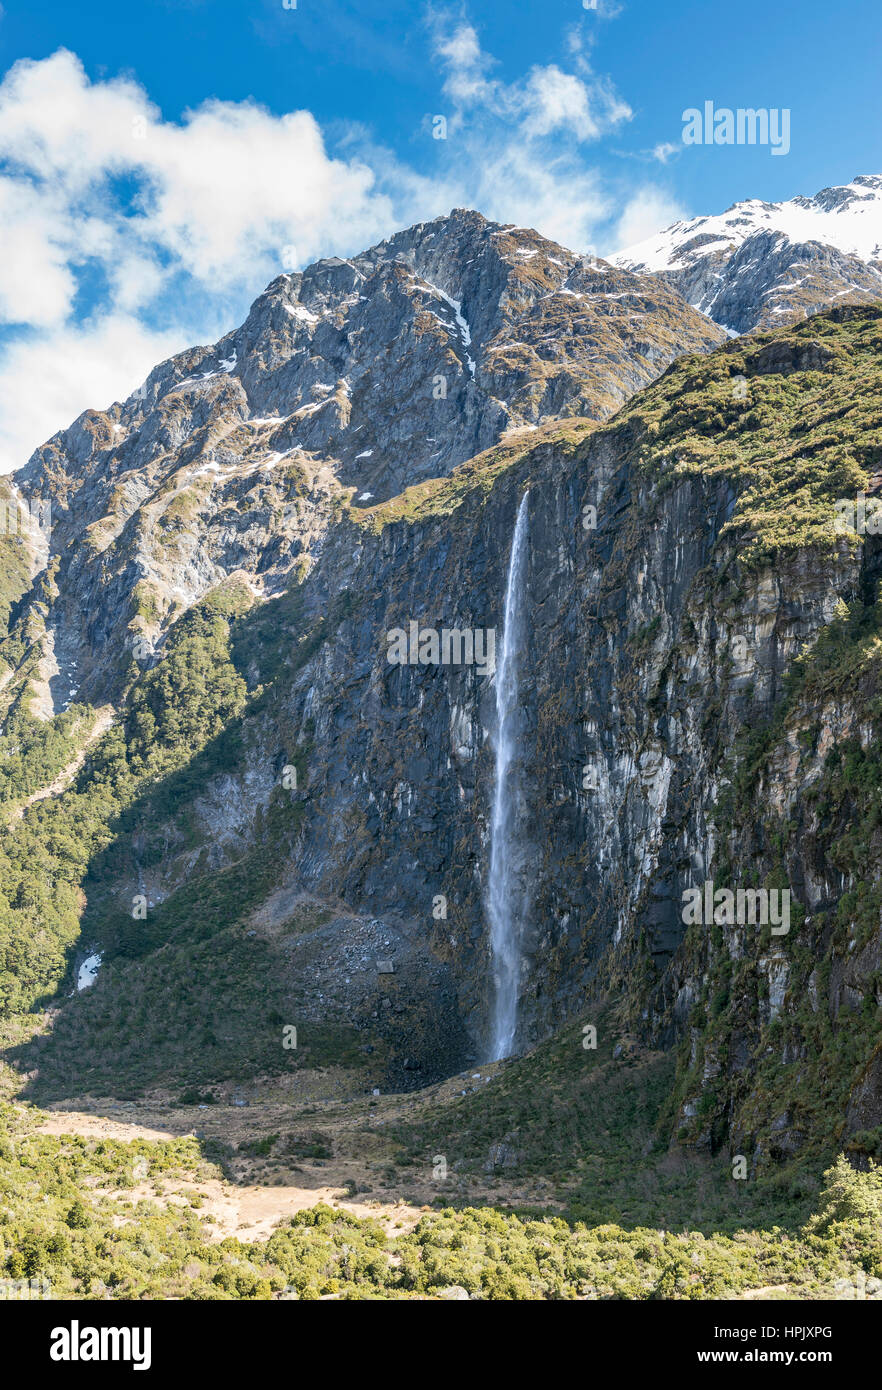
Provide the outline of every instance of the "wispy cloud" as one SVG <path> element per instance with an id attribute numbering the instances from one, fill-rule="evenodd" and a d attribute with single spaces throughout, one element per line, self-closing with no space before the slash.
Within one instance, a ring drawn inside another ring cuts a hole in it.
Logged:
<path id="1" fill-rule="evenodd" d="M 557 63 L 535 65 L 516 81 L 506 82 L 496 73 L 499 64 L 482 48 L 476 28 L 465 18 L 434 14 L 430 21 L 433 53 L 442 77 L 442 95 L 450 104 L 448 119 L 449 138 L 468 201 L 499 221 L 527 222 L 564 243 L 584 250 L 594 243 L 596 226 L 610 216 L 612 204 L 597 174 L 586 161 L 585 148 L 631 120 L 631 110 L 609 79 L 593 73 L 587 55 L 587 43 L 569 36 L 570 70 Z"/>
<path id="2" fill-rule="evenodd" d="M 683 145 L 670 142 L 663 142 L 653 147 L 651 154 L 652 158 L 663 164 L 667 163 L 671 158 L 682 151 Z"/>
<path id="3" fill-rule="evenodd" d="M 592 141 L 632 118 L 630 106 L 616 93 L 609 79 L 599 78 L 591 70 L 582 47 L 576 55 L 580 72 L 567 72 L 555 64 L 533 66 L 523 79 L 508 84 L 491 75 L 496 63 L 482 50 L 476 29 L 466 20 L 454 20 L 434 14 L 431 21 L 434 54 L 444 74 L 443 93 L 453 102 L 453 123 L 462 127 L 466 116 L 481 113 L 484 118 L 500 122 L 508 139 L 534 140 L 554 134 L 581 142 Z"/>
<path id="4" fill-rule="evenodd" d="M 653 186 L 646 186 L 633 193 L 626 202 L 615 229 L 614 242 L 617 249 L 625 250 L 642 242 L 664 227 L 684 217 L 687 213 L 673 198 Z"/>

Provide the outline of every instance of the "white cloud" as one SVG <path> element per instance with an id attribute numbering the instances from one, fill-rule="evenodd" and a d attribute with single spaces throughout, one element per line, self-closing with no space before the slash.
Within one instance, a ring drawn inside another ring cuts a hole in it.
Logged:
<path id="1" fill-rule="evenodd" d="M 307 111 L 276 118 L 252 106 L 211 103 L 193 116 L 186 127 L 161 127 L 148 132 L 149 167 L 155 190 L 147 220 L 148 236 L 174 253 L 188 273 L 203 281 L 221 277 L 228 286 L 241 282 L 243 273 L 253 282 L 261 262 L 271 271 L 281 246 L 293 241 L 305 261 L 352 242 L 353 233 L 380 233 L 392 215 L 391 203 L 373 190 L 374 173 L 360 162 L 329 159 L 318 125 Z"/>
<path id="2" fill-rule="evenodd" d="M 644 187 L 635 193 L 626 203 L 615 230 L 614 240 L 615 250 L 625 250 L 642 242 L 660 230 L 686 215 L 684 209 L 665 193 L 652 187 Z"/>
<path id="3" fill-rule="evenodd" d="M 653 147 L 651 152 L 652 157 L 663 164 L 667 163 L 670 158 L 681 150 L 683 146 L 670 142 L 663 142 Z"/>
<path id="4" fill-rule="evenodd" d="M 331 159 L 313 116 L 303 111 L 276 117 L 253 103 L 207 102 L 178 124 L 163 121 L 140 88 L 128 80 L 90 83 L 77 57 L 62 50 L 46 61 L 17 63 L 0 88 L 0 147 L 9 178 L 27 182 L 35 201 L 50 205 L 57 233 L 60 200 L 72 225 L 58 237 L 68 255 L 75 239 L 81 250 L 100 256 L 115 254 L 121 234 L 130 249 L 139 244 L 173 257 L 176 267 L 213 288 L 227 291 L 278 267 L 281 246 L 295 243 L 307 259 L 349 239 L 354 226 L 372 232 L 384 229 L 392 213 L 391 202 L 376 191 L 372 171 L 357 160 Z M 134 205 L 121 212 L 113 179 L 123 176 L 135 181 Z"/>
<path id="5" fill-rule="evenodd" d="M 88 406 L 100 409 L 130 394 L 156 364 L 189 344 L 187 333 L 151 331 L 130 316 L 112 314 L 93 324 L 69 325 L 52 333 L 41 333 L 17 341 L 5 351 L 0 372 L 0 474 L 21 466 L 35 446 L 68 424 Z"/>
<path id="6" fill-rule="evenodd" d="M 534 68 L 528 78 L 525 96 L 525 118 L 522 126 L 527 136 L 546 136 L 558 130 L 572 130 L 580 140 L 596 139 L 600 132 L 600 125 L 592 112 L 587 88 L 580 78 L 564 72 L 554 65 L 541 68 Z"/>
<path id="7" fill-rule="evenodd" d="M 577 166 L 567 157 L 539 159 L 533 151 L 514 141 L 487 152 L 475 185 L 476 203 L 490 219 L 534 227 L 543 234 L 573 249 L 586 252 L 593 244 L 595 226 L 609 215 L 612 207 L 597 175 Z"/>
<path id="8" fill-rule="evenodd" d="M 25 183 L 0 178 L 0 222 L 3 228 L 3 253 L 0 257 L 0 319 L 9 322 L 29 322 L 43 326 L 56 322 L 66 315 L 76 289 L 76 282 L 68 263 L 68 255 L 63 245 L 65 234 L 64 203 L 51 193 L 41 194 Z"/>
<path id="9" fill-rule="evenodd" d="M 509 139 L 534 140 L 563 132 L 579 141 L 596 140 L 602 134 L 631 118 L 631 110 L 607 81 L 597 78 L 591 71 L 580 42 L 576 51 L 581 76 L 565 72 L 556 64 L 533 66 L 523 80 L 508 84 L 487 76 L 495 61 L 482 51 L 476 30 L 464 19 L 451 26 L 448 19 L 435 15 L 432 20 L 434 54 L 446 74 L 442 90 L 454 104 L 453 127 L 461 128 L 465 112 L 483 108 L 484 118 L 495 118 L 505 125 Z M 486 127 L 480 133 L 486 138 Z"/>
<path id="10" fill-rule="evenodd" d="M 435 21 L 436 53 L 448 72 L 443 91 L 459 106 L 467 106 L 478 101 L 485 102 L 492 100 L 499 84 L 487 80 L 486 73 L 492 65 L 492 60 L 482 52 L 476 30 L 465 21 L 452 30 L 446 29 L 442 21 Z"/>
<path id="11" fill-rule="evenodd" d="M 604 19 L 611 20 L 618 17 L 621 13 L 624 6 L 612 0 L 587 0 L 583 0 L 583 8 L 591 11 L 598 17 Z"/>

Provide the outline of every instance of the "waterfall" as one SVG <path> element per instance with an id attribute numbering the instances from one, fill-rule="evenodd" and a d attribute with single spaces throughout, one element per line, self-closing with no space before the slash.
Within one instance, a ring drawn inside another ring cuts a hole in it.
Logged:
<path id="1" fill-rule="evenodd" d="M 490 836 L 490 861 L 487 904 L 489 921 L 494 992 L 491 1039 L 491 1061 L 508 1056 L 513 1049 L 516 1030 L 520 980 L 521 943 L 527 904 L 521 870 L 519 803 L 521 799 L 518 760 L 518 703 L 520 670 L 525 634 L 524 594 L 526 570 L 528 495 L 525 491 L 518 510 L 508 569 L 501 656 L 496 676 L 495 776 Z"/>

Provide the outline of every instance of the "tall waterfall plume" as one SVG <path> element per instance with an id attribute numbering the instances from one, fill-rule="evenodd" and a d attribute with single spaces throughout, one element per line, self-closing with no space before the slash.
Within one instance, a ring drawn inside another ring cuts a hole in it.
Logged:
<path id="1" fill-rule="evenodd" d="M 518 737 L 519 731 L 519 691 L 525 634 L 525 595 L 528 540 L 528 492 L 524 494 L 518 510 L 508 569 L 501 656 L 496 675 L 495 775 L 490 837 L 490 863 L 487 898 L 494 993 L 491 1029 L 491 1061 L 510 1055 L 514 1047 L 520 990 L 521 946 L 527 902 L 521 868 L 522 790 L 519 783 Z"/>

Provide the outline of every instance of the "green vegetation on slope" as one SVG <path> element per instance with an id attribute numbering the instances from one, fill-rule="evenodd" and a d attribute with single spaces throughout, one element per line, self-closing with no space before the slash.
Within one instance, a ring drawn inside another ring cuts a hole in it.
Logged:
<path id="1" fill-rule="evenodd" d="M 0 736 L 0 805 L 17 803 L 52 781 L 76 753 L 79 739 L 91 727 L 95 713 L 88 706 L 74 705 L 49 720 L 41 720 L 30 714 L 23 701 L 18 703 L 8 719 Z"/>
<path id="2" fill-rule="evenodd" d="M 564 422 L 557 421 L 532 430 L 519 430 L 505 440 L 455 468 L 448 477 L 428 480 L 407 488 L 399 495 L 369 508 L 359 507 L 350 509 L 349 516 L 359 527 L 378 533 L 386 526 L 402 520 L 413 524 L 436 517 L 448 517 L 473 493 L 487 497 L 501 473 L 535 452 L 551 446 L 564 458 L 570 457 L 598 427 L 595 421 L 576 418 Z"/>
<path id="3" fill-rule="evenodd" d="M 123 725 L 112 728 L 94 749 L 74 787 L 63 796 L 37 802 L 4 834 L 0 847 L 0 1014 L 31 1008 L 62 981 L 67 968 L 67 952 L 79 936 L 83 899 L 81 886 L 92 858 L 111 843 L 119 817 L 145 787 L 156 785 L 208 748 L 245 706 L 246 686 L 229 659 L 229 621 L 208 602 L 188 613 L 170 633 L 164 658 L 156 668 L 141 675 L 132 688 Z M 62 756 L 56 743 L 65 726 L 60 733 L 51 731 L 36 741 L 37 765 L 51 771 Z M 17 791 L 27 785 L 23 774 L 13 774 Z M 15 738 L 17 724 L 6 737 Z"/>
<path id="4" fill-rule="evenodd" d="M 692 476 L 725 478 L 734 487 L 733 509 L 723 533 L 736 537 L 739 557 L 744 565 L 757 565 L 775 555 L 812 546 L 826 553 L 858 539 L 835 529 L 835 500 L 855 498 L 882 464 L 882 309 L 869 306 L 835 310 L 776 333 L 742 338 L 705 357 L 684 356 L 622 412 L 610 429 L 636 430 L 638 468 L 667 487 Z"/>
<path id="5" fill-rule="evenodd" d="M 29 587 L 31 567 L 26 543 L 22 535 L 23 513 L 6 479 L 0 479 L 0 637 L 7 637 L 12 608 Z"/>
<path id="6" fill-rule="evenodd" d="M 505 1160 L 492 1166 L 498 1177 L 539 1178 L 570 1219 L 589 1222 L 733 1231 L 742 1225 L 791 1224 L 799 1214 L 808 1215 L 821 1173 L 783 1169 L 759 1181 L 734 1179 L 728 1155 L 668 1154 L 668 1138 L 662 1121 L 674 1079 L 675 1054 L 643 1051 L 617 1026 L 614 1007 L 599 1004 L 589 1015 L 596 1030 L 596 1048 L 585 1048 L 585 1022 L 567 1025 L 551 1041 L 509 1064 L 493 1084 L 463 1097 L 454 1107 L 439 1105 L 393 1131 L 404 1150 L 397 1163 L 428 1163 L 432 1154 L 443 1153 L 457 1174 L 485 1172 L 492 1149 L 504 1139 L 513 1168 L 507 1173 Z"/>

